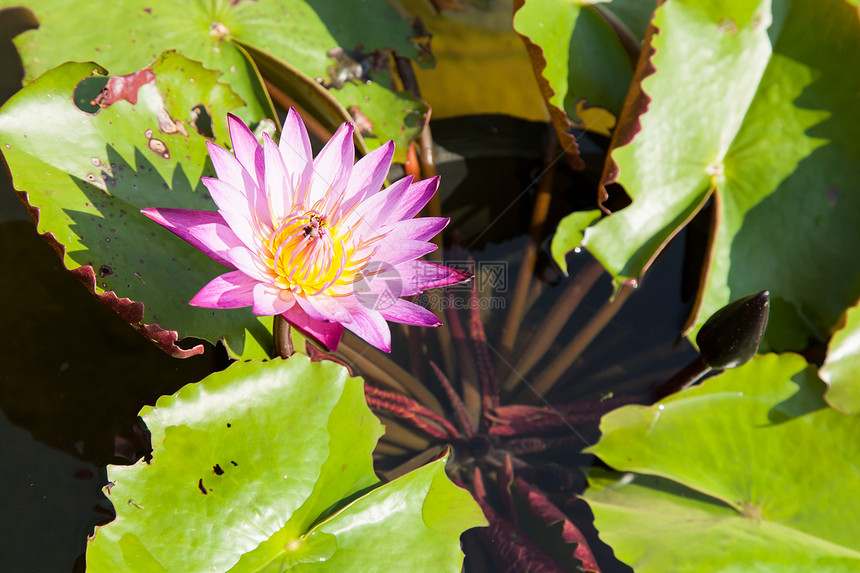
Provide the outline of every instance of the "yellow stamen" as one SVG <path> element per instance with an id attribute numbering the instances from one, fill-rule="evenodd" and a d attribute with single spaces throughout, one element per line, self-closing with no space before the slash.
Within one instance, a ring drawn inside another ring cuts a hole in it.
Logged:
<path id="1" fill-rule="evenodd" d="M 338 228 L 329 226 L 325 216 L 314 210 L 303 212 L 296 210 L 280 222 L 268 239 L 263 238 L 264 249 L 261 256 L 274 272 L 276 286 L 290 290 L 297 294 L 313 295 L 323 293 L 335 296 L 332 287 L 352 284 L 361 278 L 356 276 L 368 264 L 369 256 L 353 261 L 353 255 L 365 244 L 356 244 L 351 228 L 341 232 Z"/>

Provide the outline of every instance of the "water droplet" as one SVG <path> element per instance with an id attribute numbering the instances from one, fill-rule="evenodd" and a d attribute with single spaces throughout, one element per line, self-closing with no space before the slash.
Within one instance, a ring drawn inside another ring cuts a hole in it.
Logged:
<path id="1" fill-rule="evenodd" d="M 744 393 L 743 395 L 743 392 L 739 392 L 737 393 L 738 397 L 743 397 Z"/>
<path id="2" fill-rule="evenodd" d="M 657 406 L 659 410 L 664 410 L 664 406 L 665 405 L 661 404 Z"/>

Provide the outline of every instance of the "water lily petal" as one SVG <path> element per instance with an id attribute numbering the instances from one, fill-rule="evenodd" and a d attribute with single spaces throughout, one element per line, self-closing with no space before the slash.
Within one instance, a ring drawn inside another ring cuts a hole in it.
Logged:
<path id="1" fill-rule="evenodd" d="M 247 199 L 242 192 L 226 182 L 215 178 L 202 177 L 201 181 L 206 187 L 225 221 L 246 246 L 252 249 L 256 249 L 259 243 L 256 220 L 256 216 L 251 212 Z"/>
<path id="2" fill-rule="evenodd" d="M 360 307 L 357 307 L 351 310 L 353 320 L 349 323 L 344 325 L 344 327 L 377 348 L 386 352 L 390 352 L 391 348 L 391 334 L 387 323 L 381 314 L 377 311 Z"/>
<path id="3" fill-rule="evenodd" d="M 294 193 L 297 202 L 302 203 L 313 172 L 313 160 L 312 149 L 306 129 L 298 113 L 291 106 L 286 117 L 279 142 L 279 148 L 283 161 L 289 184 L 288 191 Z"/>
<path id="4" fill-rule="evenodd" d="M 333 352 L 336 351 L 342 336 L 343 331 L 343 327 L 340 323 L 323 320 L 319 320 L 311 317 L 297 304 L 281 314 L 291 325 L 299 330 L 304 336 L 309 337 L 316 341 L 326 349 Z"/>
<path id="5" fill-rule="evenodd" d="M 258 186 L 262 185 L 265 167 L 263 152 L 256 138 L 247 126 L 238 118 L 232 114 L 228 114 L 228 125 L 234 154 L 236 158 L 251 176 L 254 181 Z"/>
<path id="6" fill-rule="evenodd" d="M 389 321 L 413 325 L 432 327 L 440 326 L 442 323 L 435 314 L 423 307 L 402 299 L 397 299 L 392 305 L 379 311 L 383 318 Z"/>
<path id="7" fill-rule="evenodd" d="M 445 228 L 450 221 L 450 218 L 440 217 L 424 217 L 416 219 L 406 219 L 387 226 L 382 228 L 386 236 L 384 240 L 395 242 L 403 240 L 411 240 L 426 241 L 435 236 Z"/>
<path id="8" fill-rule="evenodd" d="M 271 283 L 273 279 L 273 273 L 260 258 L 257 253 L 242 245 L 233 248 L 227 253 L 228 259 L 233 263 L 233 267 L 256 279 L 260 282 Z"/>
<path id="9" fill-rule="evenodd" d="M 259 316 L 271 316 L 284 313 L 295 305 L 296 299 L 290 291 L 278 288 L 271 284 L 262 283 L 258 282 L 253 288 L 253 313 Z"/>
<path id="10" fill-rule="evenodd" d="M 329 210 L 336 201 L 340 200 L 351 174 L 354 160 L 353 125 L 349 123 L 345 123 L 340 126 L 331 139 L 323 148 L 315 159 L 313 165 L 313 172 L 305 205 L 309 208 L 324 211 Z"/>
<path id="11" fill-rule="evenodd" d="M 394 204 L 394 209 L 388 216 L 388 223 L 411 218 L 418 214 L 436 192 L 439 186 L 440 178 L 436 176 L 431 178 L 419 181 L 414 183 L 403 193 L 398 197 L 393 197 L 388 200 Z"/>
<path id="12" fill-rule="evenodd" d="M 245 190 L 247 182 L 254 186 L 254 180 L 251 175 L 232 153 L 211 142 L 207 141 L 206 145 L 218 178 L 229 183 L 238 189 Z"/>
<path id="13" fill-rule="evenodd" d="M 264 133 L 264 154 L 266 163 L 265 182 L 265 192 L 268 198 L 272 217 L 270 225 L 275 228 L 281 218 L 287 215 L 292 205 L 293 197 L 293 191 L 288 184 L 286 170 L 280 150 L 268 135 Z"/>
<path id="14" fill-rule="evenodd" d="M 243 244 L 221 215 L 217 212 L 167 208 L 147 208 L 140 211 L 146 216 L 189 243 L 217 262 L 232 269 L 236 268 L 229 258 L 229 251 L 233 248 Z"/>
<path id="15" fill-rule="evenodd" d="M 340 303 L 339 298 L 322 295 L 308 297 L 302 296 L 296 297 L 299 304 L 311 317 L 320 320 L 324 320 L 333 321 L 345 324 L 352 320 L 352 314 Z"/>
<path id="16" fill-rule="evenodd" d="M 421 260 L 411 260 L 398 265 L 396 269 L 401 278 L 403 291 L 402 296 L 409 296 L 417 294 L 427 289 L 441 287 L 459 283 L 469 280 L 473 276 L 464 271 Z"/>
<path id="17" fill-rule="evenodd" d="M 247 307 L 253 305 L 253 288 L 259 282 L 240 271 L 233 271 L 221 275 L 212 280 L 189 301 L 190 305 L 199 307 L 227 309 Z"/>
<path id="18" fill-rule="evenodd" d="M 364 201 L 355 211 L 361 216 L 364 223 L 375 229 L 379 229 L 402 220 L 411 218 L 419 212 L 430 199 L 438 188 L 440 178 L 436 177 L 412 183 L 412 176 L 407 176 L 393 184 L 386 189 Z"/>
<path id="19" fill-rule="evenodd" d="M 269 220 L 268 202 L 262 186 L 257 184 L 256 175 L 252 175 L 232 154 L 211 142 L 207 142 L 207 148 L 219 179 L 239 190 L 247 199 L 249 213 L 256 213 L 261 220 Z M 261 171 L 260 178 L 264 175 Z"/>
<path id="20" fill-rule="evenodd" d="M 374 258 L 380 261 L 384 261 L 393 266 L 409 260 L 418 258 L 437 249 L 435 244 L 424 241 L 420 241 L 404 239 L 396 240 L 386 237 L 378 243 L 374 254 Z"/>
<path id="21" fill-rule="evenodd" d="M 395 202 L 392 198 L 400 197 L 408 191 L 413 179 L 412 175 L 408 175 L 378 193 L 371 195 L 357 206 L 353 212 L 346 220 L 346 226 L 351 227 L 362 235 L 380 235 L 384 227 L 389 221 L 389 215 L 394 211 Z M 397 221 L 391 219 L 392 223 Z"/>
<path id="22" fill-rule="evenodd" d="M 361 202 L 368 196 L 379 192 L 389 171 L 395 148 L 394 142 L 390 141 L 360 159 L 353 167 L 352 173 L 346 188 L 341 212 L 346 213 L 354 206 Z"/>

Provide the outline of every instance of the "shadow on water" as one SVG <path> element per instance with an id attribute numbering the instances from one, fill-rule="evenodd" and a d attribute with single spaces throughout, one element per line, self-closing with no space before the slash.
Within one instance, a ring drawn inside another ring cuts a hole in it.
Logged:
<path id="1" fill-rule="evenodd" d="M 0 520 L 0 535 L 4 539 L 0 570 L 27 573 L 72 571 L 77 557 L 85 551 L 86 538 L 95 524 L 112 517 L 111 505 L 100 491 L 107 480 L 104 467 L 109 463 L 130 463 L 148 449 L 148 439 L 141 433 L 136 416 L 140 407 L 207 375 L 216 366 L 216 355 L 210 346 L 205 354 L 182 361 L 168 356 L 130 328 L 109 309 L 101 304 L 65 269 L 52 249 L 35 232 L 31 222 L 15 221 L 0 224 L 0 265 L 6 270 L 0 279 L 0 313 L 3 323 L 2 361 L 4 366 L 0 382 L 0 408 L 4 417 L 0 427 L 0 458 L 5 461 L 0 486 L 4 500 L 4 519 Z M 49 538 L 51 550 L 44 549 Z"/>

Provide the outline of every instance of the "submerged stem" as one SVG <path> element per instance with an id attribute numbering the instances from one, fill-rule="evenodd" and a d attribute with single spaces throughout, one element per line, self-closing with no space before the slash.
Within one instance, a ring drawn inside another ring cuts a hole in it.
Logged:
<path id="1" fill-rule="evenodd" d="M 550 168 L 553 162 L 557 144 L 557 140 L 554 130 L 551 126 L 543 164 L 543 174 L 540 180 L 535 198 L 529 230 L 529 240 L 524 251 L 508 313 L 505 320 L 500 341 L 500 354 L 507 358 L 511 356 L 524 313 L 524 308 L 533 278 L 537 255 L 552 196 L 552 188 L 554 177 L 554 170 Z M 502 361 L 497 361 L 497 371 L 501 372 Z"/>
<path id="2" fill-rule="evenodd" d="M 518 398 L 525 402 L 532 402 L 544 396 L 555 384 L 564 373 L 581 354 L 584 349 L 595 339 L 621 308 L 635 288 L 631 285 L 623 284 L 618 290 L 614 298 L 607 302 L 569 343 L 540 375 L 528 391 L 523 391 Z"/>
<path id="3" fill-rule="evenodd" d="M 439 415 L 444 415 L 444 411 L 440 403 L 432 393 L 418 380 L 382 353 L 366 345 L 364 349 L 360 352 L 352 347 L 353 337 L 345 335 L 338 350 L 339 354 L 353 364 L 364 376 L 373 378 L 388 388 L 398 391 L 408 396 L 413 396 L 421 403 Z"/>
<path id="4" fill-rule="evenodd" d="M 591 260 L 571 281 L 556 302 L 516 362 L 513 370 L 505 381 L 503 387 L 504 392 L 511 392 L 516 386 L 531 370 L 549 349 L 551 344 L 585 296 L 591 289 L 603 273 L 602 266 L 595 260 Z"/>

